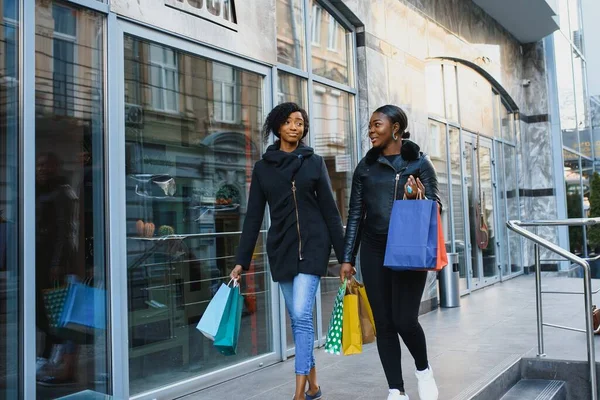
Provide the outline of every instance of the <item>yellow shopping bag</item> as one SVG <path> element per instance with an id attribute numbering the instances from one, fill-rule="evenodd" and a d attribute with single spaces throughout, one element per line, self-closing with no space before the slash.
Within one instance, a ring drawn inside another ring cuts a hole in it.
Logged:
<path id="1" fill-rule="evenodd" d="M 358 293 L 359 299 L 359 311 L 362 335 L 362 343 L 365 344 L 371 343 L 375 341 L 376 331 L 373 314 L 366 292 L 364 285 L 353 279 L 352 285 L 352 292 Z"/>
<path id="2" fill-rule="evenodd" d="M 355 292 L 353 293 L 351 288 L 347 288 L 347 291 L 343 301 L 343 316 L 342 339 L 342 346 L 344 355 L 360 354 L 362 351 L 362 335 L 359 308 L 359 295 Z"/>

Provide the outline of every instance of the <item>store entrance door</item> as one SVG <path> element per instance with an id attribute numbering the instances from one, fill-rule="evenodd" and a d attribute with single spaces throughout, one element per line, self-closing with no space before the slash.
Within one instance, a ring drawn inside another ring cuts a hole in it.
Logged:
<path id="1" fill-rule="evenodd" d="M 499 272 L 497 239 L 495 235 L 496 229 L 496 210 L 494 157 L 492 141 L 479 135 L 465 132 L 463 145 L 464 169 L 463 174 L 465 178 L 464 195 L 467 200 L 465 204 L 465 226 L 469 227 L 467 254 L 470 258 L 469 269 L 469 289 L 474 290 L 494 283 L 499 281 Z"/>

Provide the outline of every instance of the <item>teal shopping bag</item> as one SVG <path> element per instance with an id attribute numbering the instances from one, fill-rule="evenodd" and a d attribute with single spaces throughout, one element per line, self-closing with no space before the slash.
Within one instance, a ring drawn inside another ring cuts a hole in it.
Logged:
<path id="1" fill-rule="evenodd" d="M 230 286 L 233 281 L 232 279 L 227 285 L 222 283 L 220 287 L 209 303 L 200 320 L 196 328 L 206 337 L 211 340 L 214 340 L 222 320 L 227 304 L 231 290 Z"/>
<path id="2" fill-rule="evenodd" d="M 230 291 L 227 302 L 214 342 L 215 348 L 222 354 L 227 356 L 236 354 L 239 336 L 243 306 L 243 297 L 240 292 L 240 288 L 236 281 L 236 283 Z"/>

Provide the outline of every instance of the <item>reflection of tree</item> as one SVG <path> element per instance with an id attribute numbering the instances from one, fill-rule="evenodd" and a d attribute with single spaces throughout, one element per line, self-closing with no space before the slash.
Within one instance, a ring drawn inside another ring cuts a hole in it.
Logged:
<path id="1" fill-rule="evenodd" d="M 576 218 L 582 216 L 582 202 L 580 191 L 570 192 L 567 184 L 567 210 L 569 218 Z M 572 252 L 577 253 L 581 253 L 582 249 L 583 241 L 583 229 L 580 227 L 569 227 L 569 233 L 570 247 Z"/>

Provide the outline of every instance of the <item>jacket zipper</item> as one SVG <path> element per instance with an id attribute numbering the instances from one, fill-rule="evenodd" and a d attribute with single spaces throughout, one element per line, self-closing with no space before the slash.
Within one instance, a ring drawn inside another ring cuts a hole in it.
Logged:
<path id="1" fill-rule="evenodd" d="M 295 209 L 296 219 L 297 219 L 296 224 L 298 236 L 298 250 L 299 260 L 301 261 L 303 260 L 302 253 L 302 240 L 300 231 L 299 216 L 298 206 L 296 194 L 296 189 L 295 180 L 293 180 L 292 183 L 292 191 L 295 205 Z"/>
<path id="2" fill-rule="evenodd" d="M 400 173 L 396 173 L 395 178 L 395 186 L 394 197 L 394 201 L 398 200 L 397 199 L 397 191 L 400 175 Z"/>

